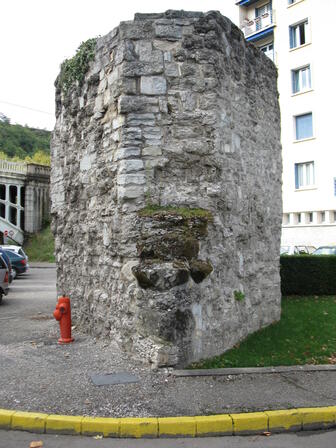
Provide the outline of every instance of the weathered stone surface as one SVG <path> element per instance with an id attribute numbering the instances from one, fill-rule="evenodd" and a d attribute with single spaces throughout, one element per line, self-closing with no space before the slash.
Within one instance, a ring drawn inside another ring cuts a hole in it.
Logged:
<path id="1" fill-rule="evenodd" d="M 51 180 L 53 227 L 56 237 L 57 280 L 59 292 L 71 296 L 74 321 L 93 336 L 111 338 L 125 350 L 154 365 L 180 365 L 223 352 L 252 332 L 278 319 L 280 315 L 279 251 L 281 222 L 281 165 L 279 109 L 277 99 L 276 70 L 272 62 L 244 39 L 237 27 L 217 12 L 199 13 L 180 11 L 168 11 L 162 14 L 137 14 L 134 21 L 121 23 L 117 29 L 98 40 L 95 57 L 81 86 L 74 85 L 66 94 L 57 85 L 56 96 L 57 120 L 52 141 L 52 176 Z M 235 301 L 235 290 L 244 294 L 244 300 Z"/>
<path id="2" fill-rule="evenodd" d="M 167 89 L 167 82 L 165 77 L 161 76 L 143 76 L 141 77 L 140 86 L 140 93 L 147 95 L 162 95 L 166 93 Z"/>
<path id="3" fill-rule="evenodd" d="M 138 281 L 138 283 L 142 289 L 152 288 L 157 291 L 164 291 L 183 284 L 187 282 L 189 278 L 189 271 L 187 266 L 164 262 L 157 262 L 147 262 L 132 268 L 133 274 Z"/>

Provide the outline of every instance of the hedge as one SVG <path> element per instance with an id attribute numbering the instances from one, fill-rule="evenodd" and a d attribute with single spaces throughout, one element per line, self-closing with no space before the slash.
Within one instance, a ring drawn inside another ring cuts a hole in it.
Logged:
<path id="1" fill-rule="evenodd" d="M 319 256 L 305 255 L 299 255 L 287 256 L 285 255 L 280 257 L 281 289 L 283 295 L 331 295 L 336 294 L 336 256 L 332 255 L 323 255 Z"/>

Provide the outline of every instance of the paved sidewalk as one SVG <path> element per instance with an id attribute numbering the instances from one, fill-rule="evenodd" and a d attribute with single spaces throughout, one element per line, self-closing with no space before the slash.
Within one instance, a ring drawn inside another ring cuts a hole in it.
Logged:
<path id="1" fill-rule="evenodd" d="M 116 345 L 93 339 L 74 330 L 75 343 L 63 346 L 57 345 L 58 325 L 52 317 L 56 297 L 54 269 L 33 269 L 26 275 L 14 281 L 9 294 L 0 308 L 0 408 L 72 415 L 105 416 L 125 417 L 206 415 L 211 414 L 336 405 L 335 371 L 287 372 L 260 374 L 256 373 L 214 376 L 178 377 L 166 369 L 153 372 L 140 363 L 130 359 L 118 350 Z M 95 386 L 90 376 L 116 372 L 128 372 L 138 377 L 139 382 L 104 386 Z"/>

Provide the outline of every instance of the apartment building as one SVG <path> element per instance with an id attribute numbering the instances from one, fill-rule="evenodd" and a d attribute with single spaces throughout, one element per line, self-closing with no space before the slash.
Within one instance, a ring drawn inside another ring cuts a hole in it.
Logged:
<path id="1" fill-rule="evenodd" d="M 283 165 L 283 212 L 282 245 L 296 244 L 317 246 L 336 243 L 336 151 L 334 133 L 336 122 L 334 110 L 336 97 L 335 84 L 335 73 L 336 65 L 331 35 L 336 18 L 336 0 L 240 0 L 235 2 L 237 6 L 237 21 L 246 38 L 273 60 L 278 69 L 278 85 L 281 114 Z"/>

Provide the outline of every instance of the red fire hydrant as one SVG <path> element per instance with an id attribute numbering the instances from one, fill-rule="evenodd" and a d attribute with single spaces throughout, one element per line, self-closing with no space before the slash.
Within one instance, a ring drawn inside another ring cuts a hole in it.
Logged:
<path id="1" fill-rule="evenodd" d="M 71 310 L 70 301 L 69 297 L 60 297 L 56 306 L 56 308 L 53 314 L 55 318 L 60 324 L 60 330 L 61 336 L 58 341 L 59 344 L 69 343 L 75 340 L 71 336 Z"/>

